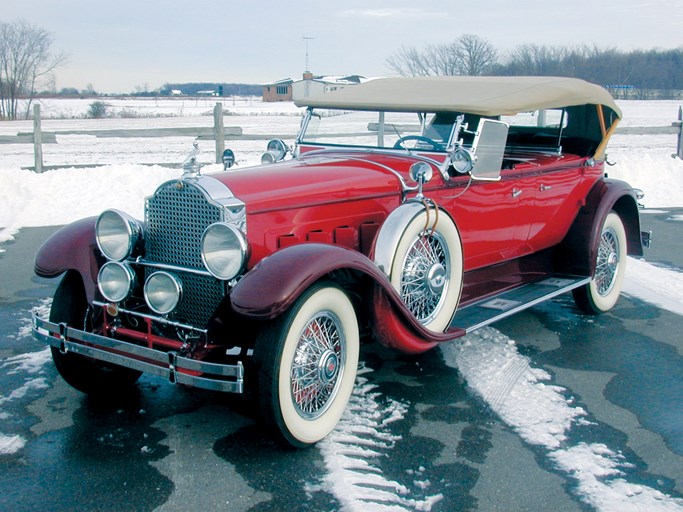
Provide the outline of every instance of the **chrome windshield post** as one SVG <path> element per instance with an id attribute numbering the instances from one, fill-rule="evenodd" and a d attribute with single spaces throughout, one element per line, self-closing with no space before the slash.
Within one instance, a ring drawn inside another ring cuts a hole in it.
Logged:
<path id="1" fill-rule="evenodd" d="M 313 114 L 313 107 L 307 108 L 303 118 L 302 119 L 299 132 L 296 139 L 295 144 L 298 146 L 303 139 L 309 124 L 311 118 Z"/>

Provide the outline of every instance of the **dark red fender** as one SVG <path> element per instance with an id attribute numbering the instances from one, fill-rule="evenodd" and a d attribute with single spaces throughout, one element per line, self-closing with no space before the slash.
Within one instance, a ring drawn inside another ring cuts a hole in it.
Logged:
<path id="1" fill-rule="evenodd" d="M 568 234 L 560 245 L 556 261 L 557 268 L 563 272 L 581 275 L 594 275 L 596 258 L 603 223 L 610 211 L 615 210 L 623 220 L 627 238 L 627 251 L 629 255 L 642 256 L 643 252 L 640 234 L 640 224 L 638 212 L 637 199 L 631 186 L 621 180 L 607 179 L 602 179 L 595 184 L 588 195 Z M 585 247 L 590 247 L 590 251 L 586 251 Z"/>
<path id="2" fill-rule="evenodd" d="M 94 300 L 99 265 L 98 261 L 99 255 L 95 237 L 95 224 L 98 217 L 90 217 L 75 222 L 63 227 L 51 235 L 41 246 L 35 255 L 34 271 L 38 276 L 50 278 L 56 277 L 68 270 L 74 270 L 80 273 L 85 289 L 87 298 L 90 303 Z"/>
<path id="3" fill-rule="evenodd" d="M 287 310 L 304 290 L 323 277 L 337 270 L 351 270 L 363 273 L 373 279 L 377 288 L 373 302 L 373 308 L 376 319 L 376 330 L 385 344 L 403 352 L 418 353 L 430 349 L 437 343 L 452 340 L 465 334 L 463 329 L 452 329 L 444 333 L 434 333 L 423 327 L 406 307 L 386 276 L 378 269 L 370 259 L 358 252 L 338 246 L 314 243 L 308 243 L 285 248 L 262 260 L 235 286 L 230 295 L 232 308 L 238 314 L 258 319 L 273 319 Z"/>

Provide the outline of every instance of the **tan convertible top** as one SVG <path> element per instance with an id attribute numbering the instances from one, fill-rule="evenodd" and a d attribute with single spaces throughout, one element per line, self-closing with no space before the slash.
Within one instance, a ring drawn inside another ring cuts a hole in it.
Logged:
<path id="1" fill-rule="evenodd" d="M 508 115 L 542 109 L 592 104 L 607 106 L 621 118 L 621 111 L 610 94 L 603 88 L 580 79 L 560 77 L 451 77 L 439 76 L 435 77 L 393 78 L 378 79 L 331 92 L 297 100 L 295 105 L 323 108 L 382 111 L 437 112 L 447 111 L 468 113 L 484 116 Z"/>

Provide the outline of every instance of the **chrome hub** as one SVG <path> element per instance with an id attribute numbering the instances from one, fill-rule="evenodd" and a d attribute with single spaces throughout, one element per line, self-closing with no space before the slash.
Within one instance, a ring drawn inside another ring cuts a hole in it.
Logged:
<path id="1" fill-rule="evenodd" d="M 337 355 L 330 350 L 323 353 L 319 361 L 319 377 L 322 382 L 327 383 L 333 382 L 337 375 L 339 368 L 339 359 Z"/>
<path id="2" fill-rule="evenodd" d="M 440 262 L 435 262 L 428 271 L 426 277 L 427 281 L 427 285 L 431 293 L 435 295 L 440 295 L 446 283 L 446 271 L 444 267 Z"/>

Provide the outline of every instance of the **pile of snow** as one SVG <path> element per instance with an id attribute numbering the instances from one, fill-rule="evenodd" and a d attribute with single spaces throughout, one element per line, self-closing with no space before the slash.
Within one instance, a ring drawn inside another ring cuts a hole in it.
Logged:
<path id="1" fill-rule="evenodd" d="M 637 155 L 625 155 L 615 156 L 615 166 L 606 166 L 606 170 L 610 178 L 616 178 L 625 181 L 635 188 L 641 189 L 645 194 L 644 198 L 641 202 L 648 208 L 683 207 L 683 161 L 664 154 L 657 154 L 645 153 Z"/>
<path id="2" fill-rule="evenodd" d="M 0 212 L 0 242 L 8 240 L 22 227 L 62 225 L 85 217 L 97 215 L 106 208 L 117 208 L 141 219 L 144 215 L 144 198 L 153 193 L 157 186 L 165 181 L 179 176 L 180 170 L 156 166 L 121 165 L 80 169 L 61 169 L 38 174 L 28 170 L 0 170 L 0 204 L 4 205 Z"/>

